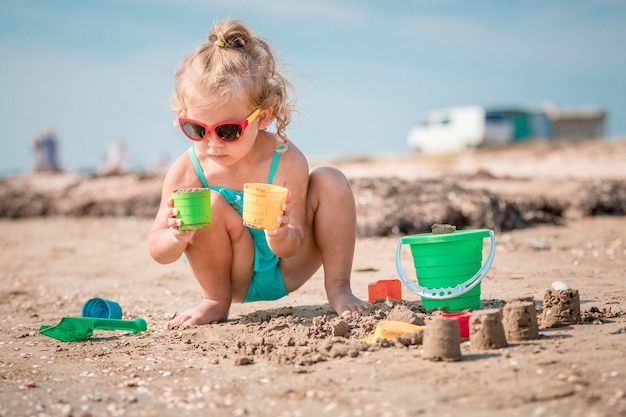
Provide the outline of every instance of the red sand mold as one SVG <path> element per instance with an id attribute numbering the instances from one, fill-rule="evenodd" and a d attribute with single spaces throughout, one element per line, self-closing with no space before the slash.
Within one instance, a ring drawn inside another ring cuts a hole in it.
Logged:
<path id="1" fill-rule="evenodd" d="M 400 281 L 396 279 L 390 280 L 380 280 L 375 282 L 368 285 L 368 301 L 373 304 L 378 299 L 383 299 L 388 297 L 392 299 L 398 300 L 402 300 L 402 290 Z"/>

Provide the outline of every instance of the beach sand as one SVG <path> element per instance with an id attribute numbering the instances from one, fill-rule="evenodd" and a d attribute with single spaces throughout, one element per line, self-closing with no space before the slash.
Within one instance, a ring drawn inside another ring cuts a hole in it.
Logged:
<path id="1" fill-rule="evenodd" d="M 328 310 L 321 270 L 299 290 L 281 300 L 233 305 L 228 322 L 189 328 L 172 327 L 169 319 L 199 302 L 200 290 L 182 260 L 169 265 L 157 265 L 147 254 L 147 236 L 152 220 L 146 216 L 93 217 L 53 216 L 0 220 L 0 327 L 0 416 L 417 416 L 626 416 L 626 217 L 606 215 L 589 216 L 579 205 L 566 209 L 559 224 L 540 224 L 519 230 L 497 231 L 495 259 L 480 287 L 483 308 L 502 308 L 507 301 L 523 298 L 533 300 L 539 317 L 539 338 L 525 341 L 509 341 L 507 347 L 476 351 L 468 340 L 461 343 L 462 360 L 454 362 L 425 360 L 421 343 L 386 341 L 371 345 L 360 342 L 392 311 L 410 309 L 416 319 L 428 321 L 440 312 L 423 312 L 420 297 L 402 287 L 403 301 L 382 300 L 363 315 L 342 320 Z M 332 161 L 352 179 L 367 177 L 397 177 L 414 182 L 453 178 L 464 187 L 498 193 L 514 199 L 516 195 L 577 201 L 581 186 L 601 181 L 623 181 L 626 176 L 626 144 L 599 141 L 566 146 L 539 144 L 437 157 L 411 156 Z M 64 343 L 37 333 L 40 325 L 57 323 L 63 316 L 80 316 L 83 303 L 95 295 L 119 302 L 125 319 L 143 317 L 149 330 L 135 334 L 99 330 L 87 341 Z M 358 238 L 351 285 L 356 295 L 367 300 L 369 283 L 398 277 L 394 262 L 398 235 Z M 580 293 L 581 321 L 547 329 L 541 325 L 544 295 L 554 281 L 564 281 Z M 41 177 L 12 179 L 21 186 L 43 182 Z M 402 262 L 410 274 L 411 254 L 402 251 Z M 116 187 L 123 186 L 126 177 L 108 179 Z M 60 177 L 50 177 L 48 183 L 66 181 Z M 158 189 L 158 179 L 148 187 Z"/>

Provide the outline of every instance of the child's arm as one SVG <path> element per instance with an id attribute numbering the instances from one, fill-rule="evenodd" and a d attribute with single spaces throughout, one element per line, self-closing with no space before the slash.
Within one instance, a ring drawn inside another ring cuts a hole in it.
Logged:
<path id="1" fill-rule="evenodd" d="M 289 175 L 284 175 L 285 181 L 281 184 L 289 190 L 284 216 L 280 216 L 281 227 L 273 230 L 266 230 L 266 236 L 270 249 L 278 256 L 284 258 L 295 255 L 301 248 L 304 241 L 307 201 L 307 194 L 309 177 L 308 168 L 308 164 L 305 158 L 296 147 L 290 144 L 290 148 L 281 158 L 281 168 Z M 290 156 L 289 152 L 293 152 Z"/>
<path id="2" fill-rule="evenodd" d="M 160 206 L 150 233 L 148 247 L 149 252 L 152 258 L 158 262 L 163 264 L 172 263 L 180 258 L 191 241 L 193 237 L 195 230 L 178 230 L 181 221 L 175 217 L 178 211 L 173 207 L 172 191 L 185 181 L 180 172 L 185 172 L 182 168 L 179 160 L 171 167 L 166 176 L 163 186 Z"/>
<path id="3" fill-rule="evenodd" d="M 160 208 L 151 231 L 149 239 L 149 254 L 158 262 L 164 264 L 171 263 L 177 260 L 181 257 L 192 238 L 195 230 L 177 230 L 180 220 L 175 218 L 176 210 L 173 205 L 171 196 L 166 201 L 166 208 Z"/>

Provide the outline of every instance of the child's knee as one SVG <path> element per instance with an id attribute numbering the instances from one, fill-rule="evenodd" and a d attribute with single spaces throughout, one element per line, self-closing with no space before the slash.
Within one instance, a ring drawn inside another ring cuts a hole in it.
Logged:
<path id="1" fill-rule="evenodd" d="M 352 216 L 355 209 L 355 200 L 350 183 L 346 176 L 338 169 L 331 167 L 321 167 L 314 170 L 310 175 L 308 197 L 311 213 L 315 215 L 319 211 L 324 207 L 335 213 L 341 213 Z"/>
<path id="2" fill-rule="evenodd" d="M 348 191 L 352 193 L 349 181 L 342 171 L 333 167 L 324 166 L 314 169 L 311 173 L 309 179 L 309 189 L 313 188 L 314 190 L 321 189 L 334 192 L 343 191 Z"/>
<path id="3" fill-rule="evenodd" d="M 232 205 L 218 192 L 212 191 L 212 198 L 211 203 L 212 221 L 216 224 L 221 222 L 225 223 L 237 222 L 241 222 L 241 217 Z"/>

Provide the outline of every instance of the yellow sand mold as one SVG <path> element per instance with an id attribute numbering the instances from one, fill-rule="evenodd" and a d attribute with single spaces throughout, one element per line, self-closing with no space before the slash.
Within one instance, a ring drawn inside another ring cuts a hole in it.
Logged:
<path id="1" fill-rule="evenodd" d="M 420 326 L 398 321 L 382 321 L 377 324 L 374 334 L 360 340 L 363 342 L 371 344 L 380 339 L 393 340 L 397 337 L 425 328 L 425 326 Z"/>

